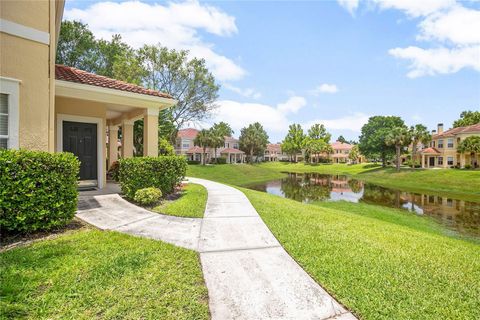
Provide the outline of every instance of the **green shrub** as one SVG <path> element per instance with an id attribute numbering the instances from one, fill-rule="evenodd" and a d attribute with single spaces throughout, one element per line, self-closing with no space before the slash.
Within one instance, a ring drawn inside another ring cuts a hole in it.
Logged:
<path id="1" fill-rule="evenodd" d="M 186 169 L 187 165 L 185 157 L 181 156 L 160 156 L 158 157 L 141 157 L 125 159 L 120 160 L 119 180 L 122 191 L 128 199 L 134 199 L 136 191 L 145 188 L 152 187 L 159 188 L 163 194 L 168 194 L 172 192 L 175 186 L 179 184 L 183 179 L 186 173 Z"/>
<path id="2" fill-rule="evenodd" d="M 467 164 L 463 167 L 466 169 L 472 169 L 472 166 L 469 164 Z"/>
<path id="3" fill-rule="evenodd" d="M 189 160 L 186 162 L 190 165 L 196 165 L 201 163 L 200 161 L 194 160 Z"/>
<path id="4" fill-rule="evenodd" d="M 46 230 L 64 226 L 73 218 L 77 208 L 77 183 L 80 163 L 74 155 L 69 153 L 55 153 L 21 150 L 0 150 L 0 229 L 17 233 L 33 232 L 39 230 Z"/>
<path id="5" fill-rule="evenodd" d="M 150 188 L 146 188 L 140 189 L 135 192 L 134 201 L 142 205 L 151 205 L 155 204 L 159 202 L 162 196 L 162 193 L 160 189 L 153 187 L 148 187 Z"/>

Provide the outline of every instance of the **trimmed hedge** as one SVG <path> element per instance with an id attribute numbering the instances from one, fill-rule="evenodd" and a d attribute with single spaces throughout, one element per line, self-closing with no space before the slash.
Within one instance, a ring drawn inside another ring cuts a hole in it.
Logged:
<path id="1" fill-rule="evenodd" d="M 152 187 L 159 188 L 164 195 L 171 193 L 174 189 L 183 179 L 186 173 L 187 163 L 185 157 L 181 156 L 161 156 L 157 157 L 139 157 L 119 160 L 119 180 L 122 191 L 126 197 L 132 200 L 134 199 L 136 191 L 142 189 Z"/>
<path id="2" fill-rule="evenodd" d="M 77 184 L 80 163 L 74 155 L 69 153 L 52 153 L 37 151 L 19 150 L 0 150 L 0 228 L 9 232 L 24 233 L 61 227 L 69 223 L 74 216 L 77 208 L 77 199 L 78 195 Z"/>
<path id="3" fill-rule="evenodd" d="M 161 200 L 162 194 L 161 190 L 157 188 L 151 187 L 147 188 L 143 189 L 137 190 L 134 197 L 134 201 L 142 205 L 152 205 L 157 203 Z"/>

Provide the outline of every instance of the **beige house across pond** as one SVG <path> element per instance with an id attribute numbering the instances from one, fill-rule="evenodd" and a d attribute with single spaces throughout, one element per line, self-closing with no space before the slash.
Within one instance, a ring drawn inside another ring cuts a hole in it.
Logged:
<path id="1" fill-rule="evenodd" d="M 158 118 L 159 110 L 174 106 L 177 102 L 166 94 L 69 67 L 55 64 L 56 49 L 64 7 L 64 0 L 44 1 L 0 1 L 0 148 L 39 150 L 53 152 L 69 151 L 75 154 L 81 160 L 80 178 L 83 185 L 105 187 L 107 166 L 118 159 L 118 132 L 121 127 L 122 143 L 121 157 L 133 157 L 133 124 L 135 120 L 144 119 L 144 156 L 158 156 Z M 109 146 L 108 141 L 116 141 Z"/>
<path id="2" fill-rule="evenodd" d="M 472 136 L 480 136 L 480 122 L 478 124 L 450 129 L 445 131 L 443 129 L 443 124 L 438 124 L 437 129 L 432 136 L 432 140 L 429 146 L 420 151 L 422 168 L 448 168 L 456 166 L 463 168 L 467 165 L 471 165 L 473 167 L 479 167 L 480 153 L 475 156 L 468 153 L 458 153 L 457 150 L 459 144 L 466 138 Z"/>

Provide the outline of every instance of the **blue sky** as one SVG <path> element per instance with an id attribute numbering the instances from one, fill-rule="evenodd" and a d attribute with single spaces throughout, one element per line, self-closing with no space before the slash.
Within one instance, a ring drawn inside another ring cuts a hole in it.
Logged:
<path id="1" fill-rule="evenodd" d="M 64 18 L 81 20 L 89 24 L 96 36 L 108 38 L 114 33 L 120 33 L 128 43 L 137 47 L 145 43 L 161 43 L 171 47 L 190 49 L 193 55 L 204 58 L 222 86 L 217 111 L 209 122 L 224 120 L 231 123 L 237 134 L 241 127 L 255 121 L 263 123 L 273 142 L 282 141 L 290 123 L 300 123 L 306 128 L 314 122 L 324 123 L 335 138 L 342 133 L 346 138 L 357 140 L 361 127 L 371 115 L 399 115 L 409 124 L 423 123 L 432 129 L 441 121 L 448 128 L 463 109 L 480 109 L 480 5 L 474 1 L 457 3 L 453 0 L 417 1 L 384 0 L 348 1 L 281 1 L 149 2 L 92 2 L 67 0 Z"/>

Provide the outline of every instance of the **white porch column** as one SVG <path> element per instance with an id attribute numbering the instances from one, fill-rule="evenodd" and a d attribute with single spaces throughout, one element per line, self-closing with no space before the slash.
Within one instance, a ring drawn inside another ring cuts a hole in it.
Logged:
<path id="1" fill-rule="evenodd" d="M 463 168 L 465 167 L 465 155 L 466 154 L 462 153 L 460 155 L 460 167 Z"/>
<path id="2" fill-rule="evenodd" d="M 144 116 L 143 147 L 143 156 L 149 156 L 158 157 L 158 116 L 159 112 L 158 108 L 152 107 L 153 108 L 148 108 Z"/>
<path id="3" fill-rule="evenodd" d="M 108 159 L 109 167 L 110 168 L 112 164 L 118 160 L 118 130 L 119 130 L 118 126 L 109 126 L 109 138 L 108 153 L 109 155 Z"/>
<path id="4" fill-rule="evenodd" d="M 425 156 L 426 155 L 422 154 L 421 159 L 421 168 L 425 168 Z"/>
<path id="5" fill-rule="evenodd" d="M 129 158 L 133 157 L 133 129 L 134 121 L 132 120 L 124 120 L 122 123 L 122 150 L 121 154 L 122 158 Z"/>

